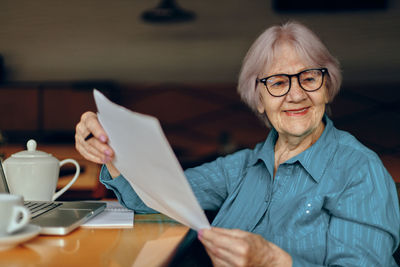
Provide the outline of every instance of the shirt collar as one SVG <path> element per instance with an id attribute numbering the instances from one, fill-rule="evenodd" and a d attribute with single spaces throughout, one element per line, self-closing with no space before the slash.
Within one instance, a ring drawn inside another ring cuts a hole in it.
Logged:
<path id="1" fill-rule="evenodd" d="M 323 174 L 335 152 L 337 145 L 333 122 L 332 122 L 325 113 L 323 120 L 325 123 L 325 128 L 319 139 L 310 147 L 301 153 L 290 159 L 285 163 L 292 164 L 299 162 L 317 183 L 319 182 Z M 251 166 L 255 164 L 260 160 L 262 160 L 270 173 L 272 178 L 274 167 L 274 149 L 278 134 L 275 129 L 272 128 L 267 138 L 261 146 L 255 152 L 254 157 L 250 162 Z"/>

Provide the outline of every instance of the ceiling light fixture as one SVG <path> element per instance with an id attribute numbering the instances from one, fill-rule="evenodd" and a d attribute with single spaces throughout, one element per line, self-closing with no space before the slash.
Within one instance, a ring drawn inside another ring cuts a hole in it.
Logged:
<path id="1" fill-rule="evenodd" d="M 152 9 L 145 11 L 141 16 L 144 21 L 151 23 L 169 23 L 184 22 L 191 21 L 195 19 L 195 14 L 192 12 L 181 8 L 176 4 L 174 0 L 161 0 L 160 4 L 156 7 Z"/>

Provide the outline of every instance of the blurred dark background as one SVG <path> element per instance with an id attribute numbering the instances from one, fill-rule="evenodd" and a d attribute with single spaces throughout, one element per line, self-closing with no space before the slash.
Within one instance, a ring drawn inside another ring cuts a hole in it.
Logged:
<path id="1" fill-rule="evenodd" d="M 266 137 L 268 131 L 240 101 L 236 93 L 236 83 L 242 60 L 248 48 L 262 31 L 273 24 L 294 20 L 304 23 L 319 35 L 330 50 L 341 61 L 344 79 L 342 90 L 332 106 L 332 117 L 337 127 L 349 131 L 379 154 L 394 178 L 400 181 L 400 55 L 400 1 L 394 0 L 335 1 L 253 0 L 224 0 L 218 1 L 172 0 L 122 0 L 52 1 L 2 0 L 0 6 L 0 139 L 3 158 L 14 151 L 21 150 L 28 139 L 34 138 L 54 155 L 59 146 L 63 148 L 61 155 L 79 158 L 84 166 L 88 164 L 74 151 L 73 138 L 74 128 L 84 110 L 95 110 L 91 89 L 98 88 L 113 100 L 131 109 L 158 116 L 165 132 L 183 167 L 188 167 L 244 147 L 251 147 Z M 168 10 L 164 8 L 175 6 L 183 8 Z"/>

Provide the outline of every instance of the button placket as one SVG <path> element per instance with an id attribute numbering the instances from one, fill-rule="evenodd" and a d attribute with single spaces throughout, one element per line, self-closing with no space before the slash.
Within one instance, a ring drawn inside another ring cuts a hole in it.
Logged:
<path id="1" fill-rule="evenodd" d="M 292 166 L 285 164 L 281 164 L 278 169 L 276 173 L 275 178 L 273 181 L 272 186 L 272 191 L 270 196 L 270 200 L 268 204 L 268 213 L 271 209 L 271 205 L 272 205 L 280 199 L 286 185 L 291 176 L 291 174 Z"/>

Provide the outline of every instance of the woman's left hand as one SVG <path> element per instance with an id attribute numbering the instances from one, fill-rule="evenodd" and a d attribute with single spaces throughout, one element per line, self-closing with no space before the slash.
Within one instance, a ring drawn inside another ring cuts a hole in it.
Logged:
<path id="1" fill-rule="evenodd" d="M 292 260 L 289 254 L 274 244 L 266 240 L 259 235 L 236 229 L 214 228 L 208 229 L 200 230 L 198 235 L 200 240 L 205 247 L 211 259 L 214 266 L 292 266 Z"/>

